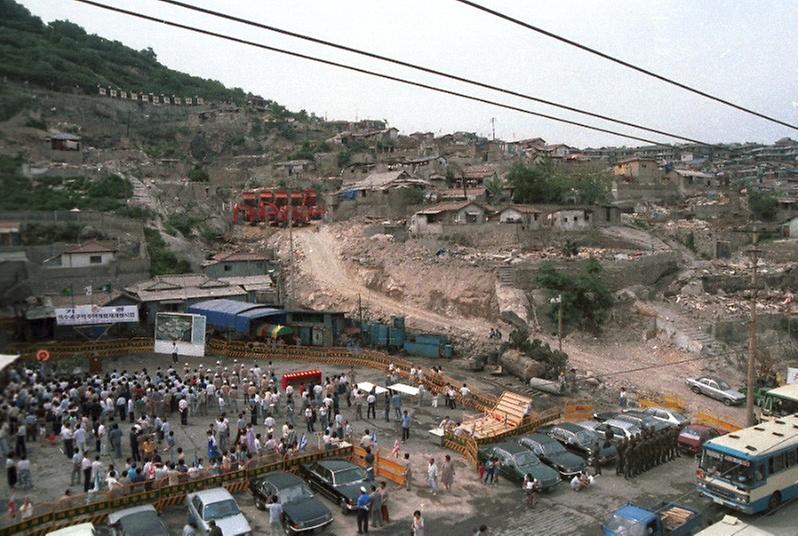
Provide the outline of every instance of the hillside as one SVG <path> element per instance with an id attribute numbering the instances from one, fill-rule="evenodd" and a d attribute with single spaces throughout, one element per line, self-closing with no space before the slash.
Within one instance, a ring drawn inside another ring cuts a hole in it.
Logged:
<path id="1" fill-rule="evenodd" d="M 240 88 L 229 89 L 216 80 L 208 80 L 172 70 L 159 63 L 152 49 L 136 51 L 118 42 L 88 34 L 82 27 L 67 21 L 55 21 L 49 24 L 34 16 L 23 6 L 11 0 L 0 0 L 0 74 L 14 80 L 31 83 L 56 90 L 72 90 L 76 88 L 93 95 L 98 84 L 124 88 L 136 91 L 183 95 L 202 95 L 206 100 L 243 102 L 247 97 Z"/>

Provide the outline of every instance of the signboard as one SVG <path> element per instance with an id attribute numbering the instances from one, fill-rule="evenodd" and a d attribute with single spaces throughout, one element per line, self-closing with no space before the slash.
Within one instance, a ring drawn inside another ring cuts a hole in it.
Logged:
<path id="1" fill-rule="evenodd" d="M 48 350 L 44 349 L 41 349 L 36 352 L 36 359 L 40 362 L 44 362 L 48 360 L 49 360 L 50 355 Z"/>
<path id="2" fill-rule="evenodd" d="M 154 352 L 159 353 L 172 354 L 176 346 L 179 355 L 205 356 L 205 340 L 206 318 L 201 315 L 178 313 L 156 313 Z"/>
<path id="3" fill-rule="evenodd" d="M 70 308 L 55 308 L 57 326 L 71 326 L 92 325 L 121 323 L 125 322 L 134 323 L 139 323 L 138 307 L 136 305 L 114 306 L 82 305 Z"/>
<path id="4" fill-rule="evenodd" d="M 798 368 L 788 367 L 787 371 L 786 384 L 798 384 Z"/>

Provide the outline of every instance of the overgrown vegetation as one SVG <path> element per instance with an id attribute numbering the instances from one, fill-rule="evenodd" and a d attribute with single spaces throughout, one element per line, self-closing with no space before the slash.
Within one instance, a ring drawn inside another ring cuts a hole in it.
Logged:
<path id="1" fill-rule="evenodd" d="M 56 225 L 46 224 L 30 223 L 23 226 L 21 230 L 21 238 L 23 245 L 43 245 L 57 242 L 76 243 L 88 239 L 99 239 L 101 240 L 109 238 L 106 234 L 99 230 L 88 231 L 84 226 L 76 224 Z"/>
<path id="2" fill-rule="evenodd" d="M 158 230 L 150 228 L 145 228 L 144 231 L 147 244 L 147 248 L 151 263 L 150 270 L 152 276 L 167 274 L 172 274 L 187 273 L 191 271 L 191 267 L 187 260 L 178 258 L 168 247 L 166 243 L 161 236 Z"/>
<path id="3" fill-rule="evenodd" d="M 209 100 L 230 100 L 240 104 L 246 101 L 246 94 L 240 88 L 228 89 L 218 81 L 202 79 L 169 69 L 158 62 L 152 48 L 136 51 L 118 42 L 87 34 L 82 27 L 67 21 L 54 21 L 46 25 L 21 5 L 11 0 L 0 0 L 0 74 L 13 80 L 24 81 L 57 90 L 73 90 L 77 86 L 87 93 L 95 94 L 97 84 L 107 85 L 139 91 L 187 96 L 200 95 Z"/>
<path id="4" fill-rule="evenodd" d="M 606 201 L 610 183 L 609 177 L 601 173 L 565 173 L 555 169 L 546 164 L 528 165 L 522 162 L 516 162 L 511 169 L 507 177 L 508 182 L 513 191 L 513 202 L 518 203 L 575 203 L 588 205 L 601 203 Z"/>
<path id="5" fill-rule="evenodd" d="M 181 233 L 183 236 L 187 237 L 191 236 L 196 225 L 201 220 L 198 218 L 190 216 L 187 214 L 173 214 L 168 217 L 164 223 L 167 233 L 173 236 L 177 236 L 177 232 Z"/>
<path id="6" fill-rule="evenodd" d="M 509 336 L 509 341 L 505 346 L 515 349 L 529 357 L 544 364 L 544 371 L 542 374 L 543 379 L 555 380 L 566 370 L 568 362 L 568 355 L 564 352 L 553 349 L 547 344 L 538 339 L 529 340 L 529 332 L 527 328 L 523 327 L 519 327 L 512 331 Z"/>
<path id="7" fill-rule="evenodd" d="M 557 318 L 559 311 L 558 307 L 562 307 L 564 323 L 572 323 L 588 331 L 597 332 L 606 319 L 610 308 L 613 303 L 613 296 L 606 284 L 601 277 L 602 268 L 599 262 L 594 259 L 590 259 L 586 262 L 582 271 L 574 274 L 556 268 L 550 263 L 543 263 L 536 279 L 539 286 L 550 290 L 552 297 L 562 295 L 561 303 L 553 305 L 551 312 L 552 318 Z"/>
<path id="8" fill-rule="evenodd" d="M 83 210 L 114 211 L 126 206 L 127 199 L 133 195 L 133 187 L 129 180 L 117 175 L 107 175 L 94 180 L 83 176 L 73 177 L 42 177 L 30 179 L 21 174 L 20 167 L 23 161 L 22 156 L 12 157 L 0 156 L 0 190 L 5 194 L 0 197 L 0 210 L 70 210 L 76 208 Z"/>
<path id="9" fill-rule="evenodd" d="M 778 202 L 776 198 L 769 194 L 754 190 L 749 193 L 748 201 L 750 210 L 754 219 L 766 221 L 774 221 L 778 213 Z"/>
<path id="10" fill-rule="evenodd" d="M 206 169 L 199 165 L 200 164 L 195 164 L 191 171 L 188 173 L 189 179 L 193 182 L 209 182 L 210 177 Z"/>

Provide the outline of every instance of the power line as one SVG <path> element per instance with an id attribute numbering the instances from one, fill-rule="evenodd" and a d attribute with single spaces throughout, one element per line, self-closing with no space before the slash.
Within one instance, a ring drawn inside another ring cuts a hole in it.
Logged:
<path id="1" fill-rule="evenodd" d="M 712 144 L 691 138 L 634 123 L 549 100 L 482 82 L 473 79 L 382 55 L 292 31 L 283 29 L 227 14 L 189 4 L 176 0 L 158 0 L 164 3 L 173 5 L 197 12 L 240 23 L 311 42 L 372 58 L 472 85 L 555 107 L 611 122 L 701 145 L 712 146 Z"/>
<path id="2" fill-rule="evenodd" d="M 436 86 L 373 71 L 346 64 L 320 58 L 243 39 L 139 13 L 103 4 L 89 0 L 74 0 L 74 1 L 118 13 L 213 37 L 270 51 L 318 63 L 409 85 L 494 106 L 535 116 L 591 130 L 605 133 L 650 144 L 660 145 L 661 142 L 596 126 L 543 113 L 451 90 Z"/>
<path id="3" fill-rule="evenodd" d="M 793 129 L 798 131 L 798 126 L 786 122 L 734 103 L 730 101 L 698 89 L 618 58 L 552 32 L 525 22 L 506 14 L 489 8 L 470 0 L 454 0 L 460 3 L 523 27 L 600 57 L 633 70 L 706 98 L 777 124 Z"/>

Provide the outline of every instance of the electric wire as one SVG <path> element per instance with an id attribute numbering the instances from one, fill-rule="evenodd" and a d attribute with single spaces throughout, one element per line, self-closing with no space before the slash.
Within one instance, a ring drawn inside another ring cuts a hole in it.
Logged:
<path id="1" fill-rule="evenodd" d="M 642 137 L 543 113 L 444 88 L 370 70 L 289 50 L 247 40 L 233 36 L 199 28 L 168 20 L 88 0 L 73 0 L 77 2 L 114 12 L 184 30 L 262 49 L 326 65 L 429 90 L 435 92 L 457 97 L 542 118 L 591 130 L 655 145 L 661 145 L 661 142 Z"/>
<path id="2" fill-rule="evenodd" d="M 330 47 L 401 66 L 409 68 L 513 96 L 544 104 L 599 119 L 701 145 L 712 146 L 712 144 L 695 139 L 641 125 L 633 122 L 627 121 L 549 100 L 446 72 L 406 61 L 401 60 L 311 36 L 280 28 L 197 6 L 176 0 L 157 0 L 163 3 L 262 29 Z"/>
<path id="3" fill-rule="evenodd" d="M 560 35 L 533 25 L 501 12 L 492 9 L 471 0 L 455 0 L 455 1 L 496 17 L 500 18 L 582 50 L 664 82 L 738 110 L 798 131 L 798 126 L 794 125 L 711 94 L 686 84 L 623 60 L 616 57 Z"/>

